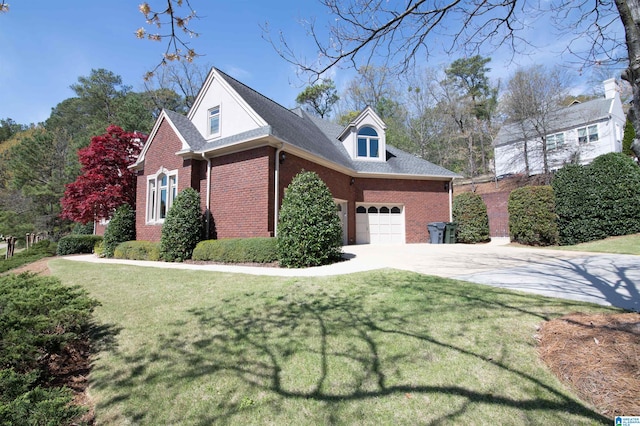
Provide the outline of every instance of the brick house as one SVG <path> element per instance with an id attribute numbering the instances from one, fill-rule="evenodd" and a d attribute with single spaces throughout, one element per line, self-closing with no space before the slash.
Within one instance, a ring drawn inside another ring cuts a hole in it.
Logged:
<path id="1" fill-rule="evenodd" d="M 213 67 L 186 116 L 165 110 L 160 114 L 136 163 L 132 166 L 137 172 L 136 230 L 138 240 L 158 241 L 166 214 L 177 194 L 188 186 L 200 192 L 203 212 L 210 212 L 209 238 L 264 237 L 277 235 L 277 216 L 285 189 L 296 174 L 302 170 L 315 171 L 328 186 L 335 200 L 343 228 L 344 244 L 375 243 L 423 243 L 428 241 L 427 223 L 451 220 L 452 180 L 459 175 L 386 144 L 385 125 L 371 108 L 364 109 L 355 120 L 345 127 L 317 118 L 300 109 L 288 110 L 219 70 Z"/>

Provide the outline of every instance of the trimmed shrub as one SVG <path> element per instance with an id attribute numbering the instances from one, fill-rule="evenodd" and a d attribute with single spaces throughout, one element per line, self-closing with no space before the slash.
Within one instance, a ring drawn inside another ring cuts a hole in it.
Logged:
<path id="1" fill-rule="evenodd" d="M 548 186 L 528 186 L 511 191 L 508 202 L 509 222 L 509 229 L 511 241 L 526 245 L 543 246 L 556 245 L 558 241 L 558 231 L 555 210 L 555 199 L 552 187 Z"/>
<path id="2" fill-rule="evenodd" d="M 340 220 L 337 215 L 337 208 L 329 189 L 316 173 L 303 171 L 294 177 L 291 183 L 286 190 L 279 215 L 278 236 L 278 256 L 281 265 L 287 267 L 306 267 L 327 264 L 340 260 L 341 256 L 342 236 L 342 230 Z"/>
<path id="3" fill-rule="evenodd" d="M 103 252 L 105 257 L 113 257 L 116 246 L 123 242 L 134 240 L 136 239 L 135 220 L 135 212 L 130 205 L 124 204 L 117 208 L 105 231 L 103 242 Z"/>
<path id="4" fill-rule="evenodd" d="M 589 166 L 568 165 L 559 170 L 555 175 L 552 184 L 555 194 L 558 219 L 559 241 L 561 245 L 571 245 L 605 238 L 609 236 L 625 235 L 640 232 L 640 169 L 631 158 L 619 153 L 610 153 L 598 157 Z"/>
<path id="5" fill-rule="evenodd" d="M 141 260 L 157 261 L 160 260 L 160 243 L 156 242 L 142 241 L 128 241 L 119 244 L 115 249 L 113 257 L 118 259 Z"/>
<path id="6" fill-rule="evenodd" d="M 622 153 L 629 156 L 635 156 L 631 148 L 632 143 L 636 136 L 636 133 L 632 123 L 630 120 L 627 120 L 625 125 L 622 146 Z"/>
<path id="7" fill-rule="evenodd" d="M 57 254 L 61 256 L 73 254 L 92 253 L 96 243 L 103 240 L 103 236 L 91 235 L 77 235 L 71 234 L 60 239 L 57 248 Z"/>
<path id="8" fill-rule="evenodd" d="M 490 235 L 487 208 L 481 196 L 475 193 L 468 192 L 462 193 L 454 198 L 452 209 L 453 220 L 457 224 L 456 237 L 456 243 L 479 243 L 491 241 Z"/>
<path id="9" fill-rule="evenodd" d="M 277 238 L 264 237 L 263 238 L 226 239 L 201 241 L 196 247 L 193 252 L 192 259 L 198 261 L 211 261 L 227 263 L 269 263 L 277 261 L 278 257 L 277 244 Z"/>
<path id="10" fill-rule="evenodd" d="M 194 249 L 201 238 L 202 230 L 202 214 L 200 208 L 200 194 L 191 188 L 187 188 L 178 194 L 167 214 L 162 230 L 161 236 L 160 255 L 163 260 L 171 262 L 177 261 L 180 262 L 190 258 Z"/>

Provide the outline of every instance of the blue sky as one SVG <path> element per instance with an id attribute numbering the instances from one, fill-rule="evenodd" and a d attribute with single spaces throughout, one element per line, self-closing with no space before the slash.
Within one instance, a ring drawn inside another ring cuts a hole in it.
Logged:
<path id="1" fill-rule="evenodd" d="M 145 24 L 144 17 L 138 10 L 139 0 L 86 1 L 9 0 L 10 12 L 0 15 L 0 118 L 11 118 L 22 125 L 44 121 L 59 102 L 74 95 L 69 86 L 77 82 L 78 76 L 89 76 L 91 69 L 105 68 L 122 77 L 123 83 L 132 87 L 134 91 L 143 91 L 143 74 L 157 65 L 167 44 L 137 39 L 133 33 Z M 283 60 L 263 37 L 262 27 L 266 21 L 275 32 L 282 30 L 294 49 L 313 57 L 315 53 L 311 39 L 307 37 L 298 22 L 302 19 L 317 18 L 319 22 L 328 17 L 325 9 L 314 0 L 237 0 L 231 1 L 191 0 L 192 5 L 202 18 L 191 26 L 202 35 L 191 40 L 191 47 L 204 56 L 197 59 L 200 64 L 216 66 L 258 91 L 287 107 L 295 106 L 295 97 L 304 87 L 292 66 Z M 547 47 L 534 55 L 517 59 L 515 64 L 507 62 L 511 55 L 505 50 L 490 52 L 493 77 L 505 78 L 508 72 L 518 66 L 533 63 L 553 63 L 559 59 L 557 51 Z M 551 32 L 533 28 L 538 46 L 559 41 Z M 340 89 L 354 74 L 348 70 L 338 70 L 332 75 Z M 428 66 L 446 65 L 458 57 L 432 57 Z M 151 7 L 160 6 L 164 2 L 150 0 Z M 548 43 L 542 37 L 551 37 Z"/>

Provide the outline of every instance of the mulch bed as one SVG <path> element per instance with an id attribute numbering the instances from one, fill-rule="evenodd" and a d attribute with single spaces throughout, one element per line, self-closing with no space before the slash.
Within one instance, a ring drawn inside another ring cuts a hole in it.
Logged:
<path id="1" fill-rule="evenodd" d="M 600 413 L 608 417 L 640 415 L 640 313 L 612 314 L 585 314 L 575 313 L 545 323 L 539 333 L 540 342 L 539 349 L 540 356 L 559 379 L 574 389 L 582 399 L 593 404 Z"/>

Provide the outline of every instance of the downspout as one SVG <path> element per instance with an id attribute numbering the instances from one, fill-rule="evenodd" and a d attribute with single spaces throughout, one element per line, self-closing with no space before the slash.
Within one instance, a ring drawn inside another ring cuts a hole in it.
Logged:
<path id="1" fill-rule="evenodd" d="M 201 153 L 202 157 L 207 161 L 207 165 L 206 188 L 206 201 L 205 210 L 206 214 L 205 218 L 206 224 L 205 238 L 209 240 L 210 234 L 210 221 L 211 217 L 210 206 L 210 200 L 211 178 L 211 159 L 205 157 L 205 153 Z"/>
<path id="2" fill-rule="evenodd" d="M 449 182 L 449 209 L 450 215 L 449 222 L 453 222 L 452 206 L 453 198 L 453 180 L 452 178 Z"/>
<path id="3" fill-rule="evenodd" d="M 279 185 L 280 157 L 283 147 L 282 143 L 279 148 L 277 148 L 275 155 L 275 162 L 274 185 L 274 237 L 277 237 L 278 218 L 279 212 Z"/>

